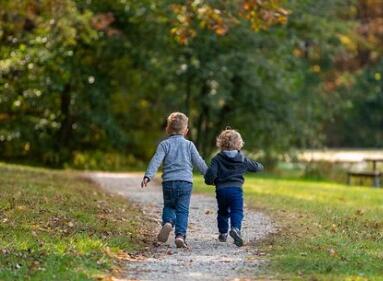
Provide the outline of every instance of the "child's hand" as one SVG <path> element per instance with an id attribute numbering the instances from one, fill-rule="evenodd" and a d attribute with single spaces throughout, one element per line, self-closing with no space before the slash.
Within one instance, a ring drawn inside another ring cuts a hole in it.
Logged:
<path id="1" fill-rule="evenodd" d="M 146 187 L 147 187 L 147 185 L 150 181 L 150 179 L 148 177 L 144 177 L 141 183 L 141 188 Z"/>

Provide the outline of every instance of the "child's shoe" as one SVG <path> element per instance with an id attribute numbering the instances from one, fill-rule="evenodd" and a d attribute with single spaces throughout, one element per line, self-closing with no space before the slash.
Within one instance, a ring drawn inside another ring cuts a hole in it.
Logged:
<path id="1" fill-rule="evenodd" d="M 236 228 L 232 228 L 229 233 L 230 235 L 234 240 L 234 244 L 239 247 L 243 246 L 243 240 L 241 236 L 240 230 Z"/>
<path id="2" fill-rule="evenodd" d="M 182 235 L 177 235 L 175 239 L 175 243 L 177 248 L 187 248 L 187 245 L 185 241 L 185 237 Z"/>
<path id="3" fill-rule="evenodd" d="M 218 237 L 218 240 L 221 242 L 226 242 L 227 240 L 227 238 L 228 234 L 226 233 L 220 233 Z"/>
<path id="4" fill-rule="evenodd" d="M 172 229 L 172 224 L 170 223 L 165 223 L 162 227 L 157 237 L 158 241 L 164 243 L 168 240 L 169 235 Z"/>

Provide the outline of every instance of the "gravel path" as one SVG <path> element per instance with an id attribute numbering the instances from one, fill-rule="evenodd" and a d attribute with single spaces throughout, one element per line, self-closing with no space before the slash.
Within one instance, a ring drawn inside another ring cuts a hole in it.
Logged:
<path id="1" fill-rule="evenodd" d="M 149 258 L 126 263 L 126 279 L 131 280 L 148 280 L 163 281 L 180 280 L 184 281 L 195 280 L 217 281 L 222 280 L 256 280 L 257 273 L 265 262 L 259 255 L 253 243 L 240 248 L 236 247 L 230 237 L 227 243 L 218 242 L 217 237 L 216 214 L 216 201 L 214 197 L 193 194 L 190 208 L 189 227 L 187 241 L 192 249 L 175 249 L 173 233 L 168 243 L 153 248 Z M 109 192 L 120 194 L 142 205 L 144 214 L 158 221 L 158 231 L 160 228 L 160 222 L 163 199 L 160 186 L 152 183 L 145 190 L 139 187 L 142 174 L 90 173 L 89 177 Z M 246 242 L 258 240 L 275 231 L 272 221 L 262 213 L 245 210 L 245 218 L 242 232 Z"/>

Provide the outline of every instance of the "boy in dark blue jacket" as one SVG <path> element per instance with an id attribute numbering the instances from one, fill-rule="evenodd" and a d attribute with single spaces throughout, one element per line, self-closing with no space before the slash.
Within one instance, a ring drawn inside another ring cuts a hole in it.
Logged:
<path id="1" fill-rule="evenodd" d="M 209 185 L 216 185 L 216 196 L 218 204 L 218 213 L 217 218 L 219 233 L 218 241 L 226 242 L 229 228 L 229 217 L 231 226 L 229 234 L 234 240 L 235 245 L 242 246 L 243 242 L 240 231 L 243 218 L 243 193 L 242 186 L 244 182 L 243 175 L 247 172 L 257 172 L 263 170 L 263 165 L 244 156 L 240 151 L 244 144 L 241 136 L 236 130 L 228 129 L 221 132 L 217 139 L 217 146 L 221 151 L 212 159 L 211 164 L 205 175 L 205 183 Z"/>

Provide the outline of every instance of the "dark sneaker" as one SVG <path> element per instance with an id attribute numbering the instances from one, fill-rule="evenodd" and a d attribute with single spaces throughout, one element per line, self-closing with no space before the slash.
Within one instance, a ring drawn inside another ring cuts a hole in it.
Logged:
<path id="1" fill-rule="evenodd" d="M 168 240 L 169 235 L 172 230 L 172 224 L 170 223 L 165 223 L 162 227 L 157 237 L 158 241 L 164 243 Z"/>
<path id="2" fill-rule="evenodd" d="M 218 240 L 221 242 L 226 242 L 227 240 L 227 238 L 228 234 L 226 233 L 220 233 L 218 237 Z"/>
<path id="3" fill-rule="evenodd" d="M 175 239 L 175 243 L 177 248 L 187 248 L 187 244 L 186 244 L 184 236 L 180 235 L 177 235 Z"/>
<path id="4" fill-rule="evenodd" d="M 232 228 L 229 233 L 230 235 L 234 240 L 234 244 L 239 247 L 243 246 L 243 240 L 241 236 L 241 234 L 239 230 L 240 229 L 234 228 Z"/>

